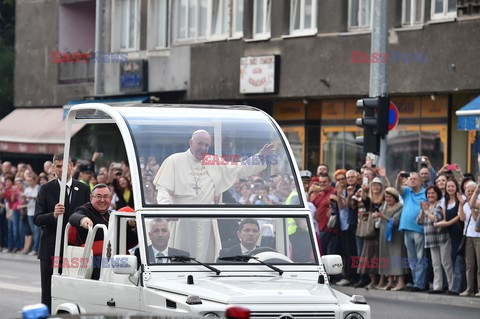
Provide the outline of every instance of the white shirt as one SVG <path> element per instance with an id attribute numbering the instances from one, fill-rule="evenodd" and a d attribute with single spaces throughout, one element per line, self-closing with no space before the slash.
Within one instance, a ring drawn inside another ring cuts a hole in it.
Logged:
<path id="1" fill-rule="evenodd" d="M 166 258 L 158 259 L 157 261 L 157 257 L 158 253 L 162 253 L 164 256 L 168 256 L 168 246 L 165 250 L 161 251 L 156 250 L 152 244 L 153 255 L 154 253 L 155 261 L 158 263 L 169 263 L 170 261 L 170 260 Z"/>
<path id="2" fill-rule="evenodd" d="M 28 186 L 25 190 L 24 192 L 25 196 L 30 197 L 27 202 L 27 215 L 30 216 L 34 216 L 36 200 L 40 186 L 38 185 L 36 185 L 33 187 Z"/>
<path id="3" fill-rule="evenodd" d="M 475 229 L 475 222 L 477 222 L 473 219 L 471 209 L 468 203 L 464 203 L 463 210 L 466 216 L 466 218 L 464 222 L 464 229 L 463 231 L 464 235 L 466 231 L 466 237 L 474 237 L 479 238 L 480 236 L 480 232 L 476 232 Z M 467 226 L 468 224 L 468 228 L 467 230 Z M 478 216 L 477 219 L 479 218 Z"/>

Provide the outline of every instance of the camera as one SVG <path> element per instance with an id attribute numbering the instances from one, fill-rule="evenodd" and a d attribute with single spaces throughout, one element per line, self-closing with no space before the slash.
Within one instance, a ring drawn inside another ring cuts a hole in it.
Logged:
<path id="1" fill-rule="evenodd" d="M 422 156 L 416 156 L 415 159 L 416 162 L 424 162 L 427 160 Z"/>
<path id="2" fill-rule="evenodd" d="M 405 173 L 401 173 L 400 176 L 406 178 L 410 177 L 410 173 L 404 172 Z"/>

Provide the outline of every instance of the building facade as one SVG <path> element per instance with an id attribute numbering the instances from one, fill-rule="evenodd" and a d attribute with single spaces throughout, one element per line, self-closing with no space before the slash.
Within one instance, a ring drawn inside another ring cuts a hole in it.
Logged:
<path id="1" fill-rule="evenodd" d="M 325 162 L 333 169 L 340 167 L 358 167 L 364 160 L 361 148 L 355 144 L 355 137 L 362 132 L 354 124 L 355 118 L 361 116 L 355 105 L 355 100 L 368 95 L 370 63 L 388 63 L 388 92 L 399 111 L 399 124 L 388 136 L 387 169 L 392 175 L 401 168 L 416 170 L 415 156 L 428 155 L 437 168 L 454 161 L 467 171 L 476 172 L 477 135 L 475 131 L 457 132 L 455 111 L 480 94 L 480 75 L 476 69 L 476 53 L 480 46 L 480 5 L 478 1 L 460 0 L 390 0 L 388 15 L 388 52 L 370 52 L 372 13 L 375 8 L 372 0 L 338 0 L 334 1 L 290 0 L 106 0 L 90 1 L 65 1 L 17 1 L 17 48 L 15 107 L 60 107 L 70 100 L 93 96 L 97 99 L 144 96 L 155 102 L 246 104 L 265 110 L 277 120 L 290 141 L 300 168 L 314 170 L 319 162 Z M 73 52 L 89 53 L 85 63 L 68 62 Z M 36 14 L 51 17 L 36 28 L 28 17 Z M 96 83 L 97 90 L 94 95 L 92 77 L 94 67 L 98 67 Z M 60 52 L 55 57 L 64 63 L 53 63 L 54 57 L 52 51 Z M 95 30 L 95 21 L 100 22 Z"/>

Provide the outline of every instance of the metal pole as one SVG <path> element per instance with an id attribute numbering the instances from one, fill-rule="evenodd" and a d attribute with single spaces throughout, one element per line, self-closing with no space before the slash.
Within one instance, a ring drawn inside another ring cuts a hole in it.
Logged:
<path id="1" fill-rule="evenodd" d="M 388 0 L 373 0 L 372 5 L 372 23 L 371 46 L 371 53 L 380 53 L 387 54 L 387 32 L 388 28 L 387 24 Z M 387 96 L 388 90 L 387 63 L 379 63 L 370 63 L 370 78 L 369 95 L 370 97 Z M 378 162 L 378 165 L 386 167 L 387 142 L 386 137 L 381 139 L 380 146 L 380 154 Z"/>
<path id="2" fill-rule="evenodd" d="M 102 73 L 101 64 L 98 59 L 101 59 L 101 55 L 99 54 L 102 50 L 103 40 L 103 34 L 104 14 L 103 10 L 104 6 L 104 0 L 97 0 L 96 2 L 95 37 L 95 53 L 94 51 L 95 56 L 94 75 L 94 95 L 97 96 L 102 92 Z"/>

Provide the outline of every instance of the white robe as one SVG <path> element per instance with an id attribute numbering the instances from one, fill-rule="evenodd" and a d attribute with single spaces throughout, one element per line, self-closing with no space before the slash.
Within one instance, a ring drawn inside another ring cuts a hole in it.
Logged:
<path id="1" fill-rule="evenodd" d="M 189 205 L 200 204 L 215 204 L 215 199 L 232 186 L 237 178 L 247 177 L 259 173 L 265 169 L 267 165 L 253 161 L 245 161 L 251 165 L 243 165 L 239 163 L 230 163 L 215 161 L 216 156 L 207 156 L 203 162 L 210 165 L 202 165 L 202 161 L 195 158 L 189 149 L 185 152 L 173 154 L 163 162 L 153 182 L 157 189 L 157 203 L 162 204 L 185 204 Z M 203 262 L 214 262 L 218 253 L 222 247 L 216 221 L 212 220 L 199 219 L 195 221 L 184 219 L 171 224 L 171 244 L 176 248 L 189 251 L 192 256 Z"/>

